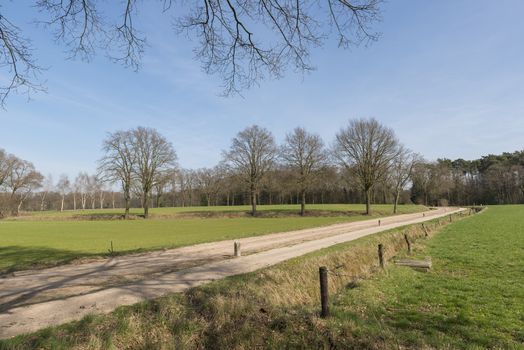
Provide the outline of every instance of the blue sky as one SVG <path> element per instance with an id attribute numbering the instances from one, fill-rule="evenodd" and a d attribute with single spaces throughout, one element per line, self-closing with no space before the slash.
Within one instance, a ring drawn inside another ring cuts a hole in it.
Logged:
<path id="1" fill-rule="evenodd" d="M 174 144 L 181 167 L 194 168 L 215 165 L 237 132 L 249 125 L 258 124 L 270 129 L 279 142 L 295 126 L 302 126 L 321 135 L 329 145 L 336 133 L 351 118 L 374 117 L 395 130 L 401 141 L 430 160 L 441 157 L 470 159 L 491 153 L 524 149 L 524 26 L 521 19 L 524 8 L 524 1 L 499 1 L 496 6 L 490 1 L 441 1 L 396 0 L 383 4 L 383 21 L 375 26 L 382 34 L 380 40 L 370 46 L 343 50 L 330 43 L 314 51 L 312 58 L 317 70 L 306 76 L 289 71 L 283 79 L 266 81 L 239 96 L 220 98 L 220 80 L 201 71 L 199 62 L 194 59 L 192 49 L 197 44 L 171 31 L 170 17 L 160 16 L 158 2 L 141 2 L 140 25 L 149 40 L 141 71 L 135 72 L 110 62 L 100 54 L 90 63 L 65 59 L 64 48 L 52 42 L 51 35 L 28 23 L 35 17 L 28 9 L 28 2 L 17 1 L 4 4 L 1 10 L 32 38 L 39 64 L 49 68 L 44 74 L 48 92 L 34 95 L 29 103 L 25 96 L 10 96 L 6 110 L 0 110 L 0 147 L 32 162 L 44 173 L 76 175 L 81 170 L 94 171 L 102 140 L 107 132 L 143 125 L 156 128 Z"/>

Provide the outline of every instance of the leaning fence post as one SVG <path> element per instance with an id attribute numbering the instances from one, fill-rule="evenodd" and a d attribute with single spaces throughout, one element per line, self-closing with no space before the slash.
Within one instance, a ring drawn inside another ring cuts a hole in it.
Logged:
<path id="1" fill-rule="evenodd" d="M 379 244 L 378 247 L 378 251 L 379 261 L 380 267 L 384 269 L 385 267 L 384 253 L 384 249 L 383 244 Z"/>
<path id="2" fill-rule="evenodd" d="M 240 242 L 236 241 L 234 243 L 234 256 L 236 257 L 240 257 L 241 255 L 241 250 L 240 248 L 241 246 Z"/>
<path id="3" fill-rule="evenodd" d="M 407 244 L 408 252 L 410 255 L 412 252 L 411 242 L 410 242 L 407 234 L 404 234 L 404 237 Z"/>
<path id="4" fill-rule="evenodd" d="M 329 298 L 328 291 L 328 272 L 327 267 L 323 266 L 319 268 L 320 287 L 321 309 L 321 317 L 324 318 L 328 316 L 329 316 L 329 312 L 328 299 Z"/>
<path id="5" fill-rule="evenodd" d="M 381 220 L 378 220 L 378 226 L 381 226 Z"/>

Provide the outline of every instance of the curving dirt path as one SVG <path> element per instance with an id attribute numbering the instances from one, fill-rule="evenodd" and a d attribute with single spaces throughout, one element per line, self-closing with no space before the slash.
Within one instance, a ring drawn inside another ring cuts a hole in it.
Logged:
<path id="1" fill-rule="evenodd" d="M 169 250 L 129 255 L 77 265 L 67 265 L 41 270 L 31 270 L 18 272 L 12 277 L 0 279 L 0 339 L 38 330 L 44 327 L 79 319 L 88 314 L 108 312 L 121 305 L 127 305 L 173 292 L 178 292 L 214 280 L 259 269 L 320 249 L 382 231 L 409 224 L 418 223 L 462 211 L 456 208 L 442 208 L 427 212 L 380 218 L 381 224 L 375 219 L 240 239 L 243 257 L 233 258 L 233 240 L 208 243 Z"/>

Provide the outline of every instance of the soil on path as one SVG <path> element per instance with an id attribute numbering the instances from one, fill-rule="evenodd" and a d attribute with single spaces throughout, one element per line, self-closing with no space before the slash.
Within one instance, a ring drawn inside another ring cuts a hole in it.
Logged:
<path id="1" fill-rule="evenodd" d="M 79 319 L 91 313 L 102 313 L 111 311 L 121 305 L 127 305 L 173 292 L 178 292 L 214 280 L 259 269 L 320 249 L 382 231 L 409 224 L 417 223 L 448 215 L 463 210 L 455 208 L 442 208 L 427 212 L 380 218 L 380 227 L 377 219 L 362 221 L 240 239 L 243 257 L 233 258 L 233 240 L 202 244 L 169 250 L 123 256 L 76 265 L 65 265 L 48 269 L 17 272 L 15 276 L 0 279 L 0 339 L 38 330 L 44 327 Z"/>

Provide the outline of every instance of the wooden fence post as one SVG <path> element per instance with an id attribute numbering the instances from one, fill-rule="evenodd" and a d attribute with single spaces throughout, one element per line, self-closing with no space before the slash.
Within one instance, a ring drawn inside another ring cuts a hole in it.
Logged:
<path id="1" fill-rule="evenodd" d="M 407 234 L 404 234 L 404 237 L 407 244 L 408 254 L 411 254 L 412 252 L 411 242 L 410 242 Z"/>
<path id="2" fill-rule="evenodd" d="M 384 249 L 383 244 L 379 244 L 378 246 L 378 250 L 379 262 L 381 268 L 384 269 L 385 267 L 384 253 Z"/>
<path id="3" fill-rule="evenodd" d="M 241 255 L 241 246 L 240 242 L 236 241 L 234 243 L 234 256 L 236 257 L 240 257 Z"/>
<path id="4" fill-rule="evenodd" d="M 328 272 L 327 267 L 323 266 L 319 268 L 320 287 L 321 307 L 321 317 L 324 318 L 328 316 L 329 316 L 329 312 L 328 297 L 329 299 L 328 290 Z"/>
<path id="5" fill-rule="evenodd" d="M 449 221 L 451 224 L 452 220 L 452 216 L 450 213 L 449 217 Z"/>
<path id="6" fill-rule="evenodd" d="M 381 226 L 381 220 L 378 220 L 378 226 Z"/>
<path id="7" fill-rule="evenodd" d="M 113 256 L 115 252 L 114 253 L 113 242 L 111 239 L 110 244 L 110 249 L 108 251 L 111 256 Z"/>

